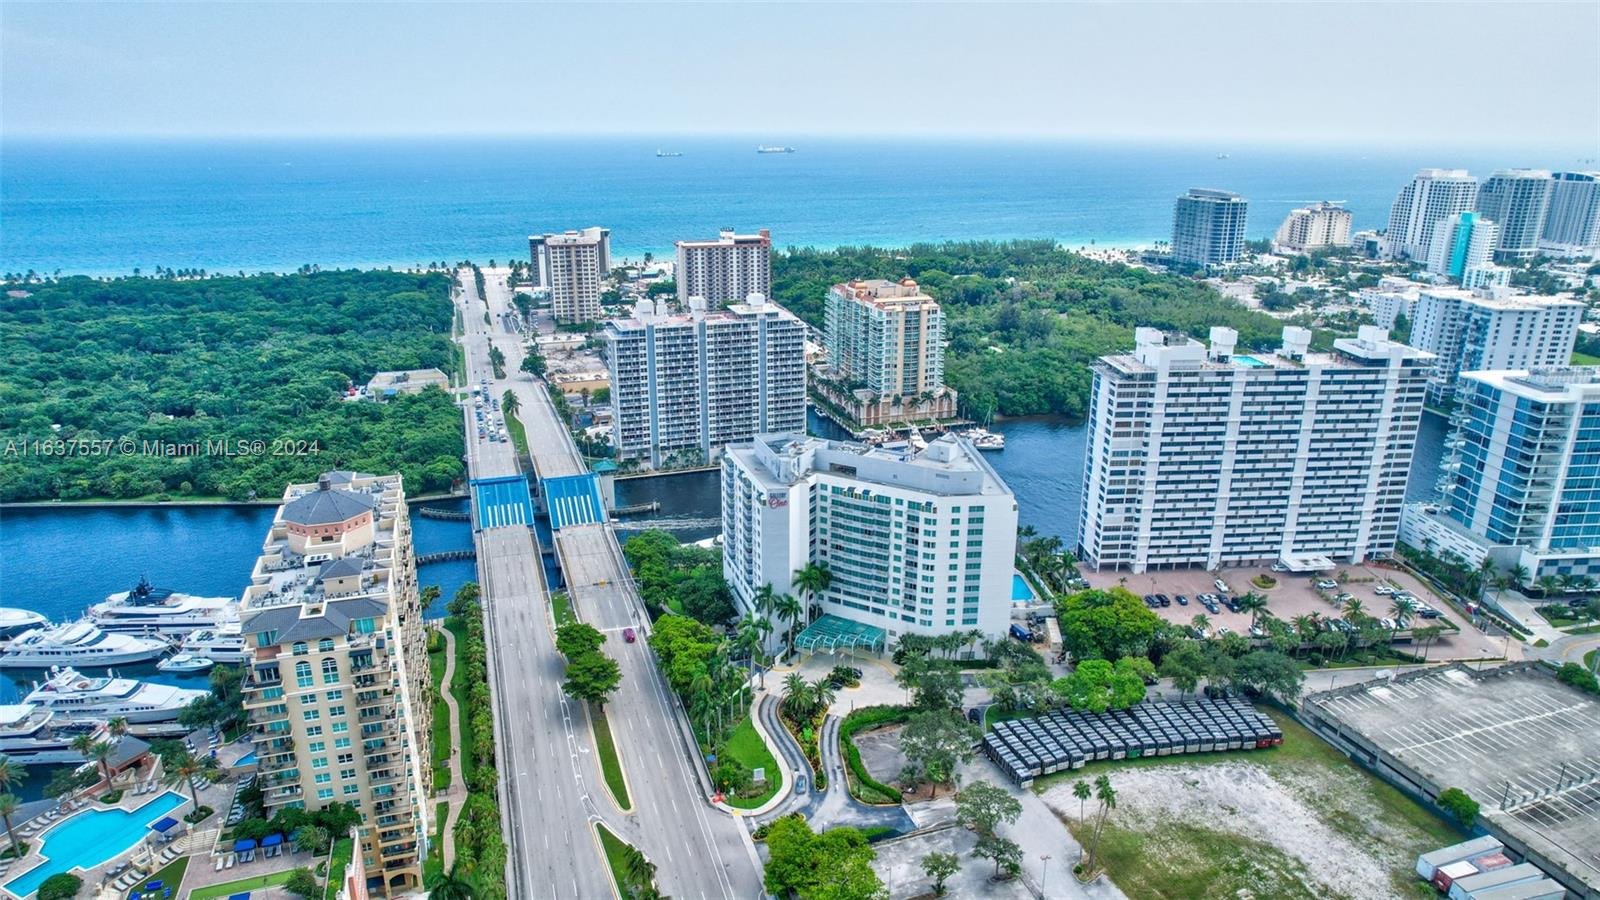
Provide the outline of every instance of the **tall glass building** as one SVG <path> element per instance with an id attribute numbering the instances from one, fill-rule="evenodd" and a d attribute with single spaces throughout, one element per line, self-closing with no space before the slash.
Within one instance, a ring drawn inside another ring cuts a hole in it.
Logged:
<path id="1" fill-rule="evenodd" d="M 1523 566 L 1532 580 L 1547 575 L 1600 576 L 1600 367 L 1561 366 L 1543 369 L 1464 372 L 1457 389 L 1458 402 L 1440 484 L 1444 497 L 1430 523 L 1436 531 L 1440 521 L 1479 544 L 1479 552 L 1456 550 L 1450 534 L 1431 535 L 1435 549 L 1447 546 L 1474 563 L 1489 555 L 1505 567 Z M 1408 543 L 1427 541 L 1426 528 L 1410 527 L 1418 533 Z M 1407 509 L 1408 519 L 1424 514 Z"/>

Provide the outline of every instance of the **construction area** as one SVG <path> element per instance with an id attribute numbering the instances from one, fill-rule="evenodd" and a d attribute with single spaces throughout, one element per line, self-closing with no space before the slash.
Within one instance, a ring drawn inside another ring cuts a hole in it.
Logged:
<path id="1" fill-rule="evenodd" d="M 1302 700 L 1301 718 L 1312 730 L 1407 793 L 1432 800 L 1449 787 L 1460 788 L 1480 804 L 1480 821 L 1489 831 L 1579 897 L 1600 897 L 1600 699 L 1560 682 L 1538 664 L 1520 663 L 1478 670 L 1459 665 L 1424 670 L 1311 695 Z"/>

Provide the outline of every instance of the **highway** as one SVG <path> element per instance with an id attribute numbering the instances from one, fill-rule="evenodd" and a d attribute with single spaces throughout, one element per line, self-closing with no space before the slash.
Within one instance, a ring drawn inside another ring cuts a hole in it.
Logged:
<path id="1" fill-rule="evenodd" d="M 657 887 L 674 898 L 756 898 L 764 896 L 755 850 L 740 822 L 709 804 L 687 727 L 645 644 L 649 623 L 609 524 L 568 526 L 556 534 L 556 550 L 577 615 L 609 636 L 603 650 L 619 662 L 623 681 L 606 709 L 628 782 L 632 810 L 618 810 L 603 783 L 582 704 L 569 701 L 559 688 L 564 664 L 553 646 L 548 595 L 532 534 L 524 527 L 493 528 L 478 533 L 480 577 L 490 624 L 491 668 L 502 779 L 502 804 L 512 855 L 508 877 L 512 897 L 604 897 L 612 894 L 585 825 L 599 820 L 642 851 L 657 867 Z M 492 398 L 514 391 L 535 471 L 544 478 L 588 471 L 541 385 L 519 370 L 524 355 L 519 337 L 500 324 L 511 303 L 504 270 L 485 270 L 487 298 L 479 298 L 469 269 L 458 276 L 467 332 L 462 338 L 473 382 L 490 377 Z M 467 415 L 469 467 L 475 479 L 518 472 L 511 444 L 478 440 L 470 411 Z M 494 380 L 487 360 L 490 340 L 505 356 L 506 379 Z M 628 626 L 637 629 L 639 641 L 628 645 L 620 633 Z M 485 300 L 493 326 L 484 323 Z"/>

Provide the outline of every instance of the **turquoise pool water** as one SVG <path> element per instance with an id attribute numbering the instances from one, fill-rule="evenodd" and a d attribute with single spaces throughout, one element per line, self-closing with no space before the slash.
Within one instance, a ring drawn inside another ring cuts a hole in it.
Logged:
<path id="1" fill-rule="evenodd" d="M 1244 355 L 1236 355 L 1232 357 L 1234 362 L 1246 367 L 1267 367 L 1266 363 L 1252 356 Z"/>
<path id="2" fill-rule="evenodd" d="M 43 863 L 5 884 L 5 889 L 15 896 L 25 898 L 35 893 L 40 885 L 51 876 L 79 867 L 87 869 L 100 865 L 130 850 L 145 836 L 150 825 L 186 801 L 179 793 L 168 791 L 131 812 L 120 810 L 91 810 L 73 814 L 41 834 Z"/>
<path id="3" fill-rule="evenodd" d="M 252 750 L 238 760 L 235 766 L 253 766 L 257 761 L 258 756 L 256 751 Z"/>
<path id="4" fill-rule="evenodd" d="M 1013 602 L 1024 602 L 1034 600 L 1034 594 L 1023 576 L 1017 573 L 1013 573 L 1012 596 Z"/>

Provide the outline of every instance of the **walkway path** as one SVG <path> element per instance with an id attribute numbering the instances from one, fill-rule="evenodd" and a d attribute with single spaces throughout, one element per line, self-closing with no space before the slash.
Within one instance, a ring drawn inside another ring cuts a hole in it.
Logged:
<path id="1" fill-rule="evenodd" d="M 861 803 L 850 795 L 838 742 L 839 718 L 830 714 L 825 720 L 822 731 L 822 762 L 828 786 L 825 790 L 816 790 L 813 784 L 807 784 L 805 792 L 797 788 L 786 801 L 757 819 L 762 822 L 768 822 L 787 814 L 798 812 L 806 817 L 814 829 L 820 831 L 839 826 L 850 826 L 859 828 L 890 827 L 903 834 L 917 827 L 903 806 L 875 806 Z M 793 771 L 810 772 L 801 748 L 778 718 L 778 697 L 770 694 L 759 699 L 758 709 L 763 725 L 778 746 L 785 763 Z"/>
<path id="2" fill-rule="evenodd" d="M 461 763 L 460 711 L 451 690 L 456 658 L 455 636 L 451 631 L 441 625 L 438 630 L 444 636 L 446 661 L 439 691 L 448 710 L 451 751 L 448 761 L 451 778 L 450 785 L 443 795 L 448 804 L 447 815 L 442 837 L 442 857 L 444 870 L 449 871 L 454 864 L 455 852 L 454 829 L 467 794 Z"/>

